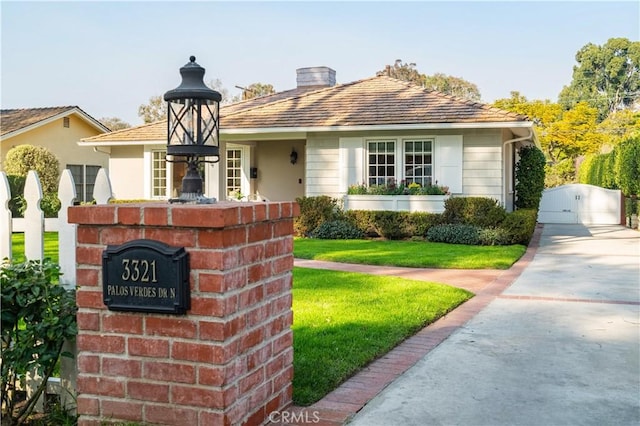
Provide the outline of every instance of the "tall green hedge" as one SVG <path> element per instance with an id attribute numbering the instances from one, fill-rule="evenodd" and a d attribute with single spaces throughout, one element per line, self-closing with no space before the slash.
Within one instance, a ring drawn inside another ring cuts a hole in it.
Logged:
<path id="1" fill-rule="evenodd" d="M 516 182 L 515 186 L 516 196 L 516 208 L 537 209 L 544 189 L 546 160 L 542 151 L 535 146 L 523 146 L 519 151 L 520 158 L 516 166 Z"/>
<path id="2" fill-rule="evenodd" d="M 589 184 L 611 189 L 620 189 L 624 194 L 629 196 L 640 194 L 640 135 L 626 139 L 616 146 L 610 153 L 587 156 L 580 166 L 578 177 L 580 183 Z"/>

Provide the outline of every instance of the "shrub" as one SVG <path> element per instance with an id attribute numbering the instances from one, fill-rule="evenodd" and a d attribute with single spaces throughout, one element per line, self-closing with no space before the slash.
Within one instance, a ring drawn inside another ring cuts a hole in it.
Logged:
<path id="1" fill-rule="evenodd" d="M 622 192 L 626 195 L 635 195 L 640 193 L 640 136 L 627 139 L 618 144 L 615 148 L 616 155 L 614 160 L 615 164 L 613 165 L 615 181 Z"/>
<path id="2" fill-rule="evenodd" d="M 12 148 L 7 152 L 4 166 L 6 174 L 26 177 L 30 170 L 36 171 L 42 186 L 43 193 L 53 193 L 57 192 L 58 181 L 59 177 L 59 162 L 55 155 L 45 148 L 40 146 L 26 145 L 19 145 Z"/>
<path id="3" fill-rule="evenodd" d="M 479 234 L 480 228 L 476 226 L 463 224 L 442 224 L 431 227 L 427 232 L 427 239 L 432 242 L 440 242 L 454 244 L 460 244 L 475 245 L 479 244 L 480 240 Z"/>
<path id="4" fill-rule="evenodd" d="M 535 230 L 537 219 L 537 210 L 533 209 L 522 209 L 509 213 L 503 222 L 500 227 L 509 233 L 509 240 L 507 244 L 528 244 Z"/>
<path id="5" fill-rule="evenodd" d="M 526 146 L 519 149 L 519 154 L 520 158 L 516 165 L 516 179 L 515 190 L 517 196 L 515 205 L 519 208 L 532 208 L 537 209 L 545 186 L 545 167 L 546 161 L 543 153 L 536 146 Z"/>
<path id="6" fill-rule="evenodd" d="M 1 385 L 2 415 L 19 424 L 32 412 L 35 403 L 44 390 L 60 356 L 72 356 L 61 351 L 65 340 L 74 340 L 77 333 L 76 314 L 77 310 L 74 293 L 56 284 L 60 275 L 59 266 L 46 260 L 13 264 L 4 262 L 0 270 L 1 301 L 2 305 L 1 326 L 2 342 Z M 43 378 L 42 383 L 26 403 L 20 409 L 16 405 L 15 393 L 17 381 L 25 382 L 27 373 L 34 371 Z"/>
<path id="7" fill-rule="evenodd" d="M 442 214 L 418 212 L 413 212 L 408 215 L 406 224 L 405 224 L 407 232 L 410 236 L 417 237 L 426 237 L 427 231 L 432 227 L 444 223 L 444 218 Z"/>
<path id="8" fill-rule="evenodd" d="M 409 237 L 410 235 L 407 229 L 407 218 L 409 214 L 408 212 L 393 211 L 374 211 L 372 217 L 373 227 L 378 234 L 384 238 L 394 240 L 403 239 Z"/>
<path id="9" fill-rule="evenodd" d="M 339 220 L 335 221 L 330 221 L 324 222 L 311 233 L 312 238 L 323 239 L 361 239 L 364 237 L 364 233 L 350 222 L 343 220 Z"/>
<path id="10" fill-rule="evenodd" d="M 511 236 L 509 232 L 505 229 L 501 228 L 483 228 L 479 230 L 479 244 L 484 245 L 511 245 Z"/>
<path id="11" fill-rule="evenodd" d="M 483 197 L 452 197 L 445 201 L 445 210 L 443 217 L 445 223 L 474 225 L 480 227 L 497 227 L 504 219 L 506 215 L 505 209 L 494 199 Z"/>
<path id="12" fill-rule="evenodd" d="M 294 230 L 297 236 L 309 236 L 322 222 L 337 220 L 343 215 L 337 203 L 337 200 L 327 196 L 317 196 L 315 197 L 300 197 L 296 199 L 300 207 L 300 216 L 294 220 Z"/>
<path id="13" fill-rule="evenodd" d="M 374 226 L 373 215 L 374 211 L 362 210 L 349 210 L 344 213 L 345 215 L 345 220 L 348 220 L 349 222 L 363 233 L 365 237 L 380 237 Z"/>

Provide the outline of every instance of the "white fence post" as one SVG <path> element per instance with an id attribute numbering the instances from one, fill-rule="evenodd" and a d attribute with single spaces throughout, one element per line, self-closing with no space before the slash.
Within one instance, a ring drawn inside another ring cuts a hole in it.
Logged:
<path id="1" fill-rule="evenodd" d="M 94 187 L 93 196 L 96 201 L 96 204 L 100 205 L 107 204 L 112 197 L 112 190 L 109 178 L 104 168 L 100 168 L 97 174 L 95 183 Z"/>
<path id="2" fill-rule="evenodd" d="M 64 169 L 61 175 L 58 190 L 58 197 L 61 202 L 61 208 L 58 214 L 58 248 L 59 252 L 58 261 L 63 275 L 60 278 L 60 283 L 67 289 L 73 289 L 76 285 L 76 252 L 77 224 L 68 224 L 68 207 L 73 205 L 77 195 L 73 177 L 69 169 Z"/>
<path id="3" fill-rule="evenodd" d="M 44 257 L 44 214 L 40 207 L 40 202 L 42 199 L 42 190 L 39 178 L 36 171 L 30 170 L 27 175 L 25 184 L 24 195 L 27 205 L 24 216 L 25 218 L 25 229 L 24 236 L 25 258 L 28 260 L 42 260 Z"/>
<path id="4" fill-rule="evenodd" d="M 9 183 L 5 172 L 0 172 L 0 263 L 6 258 L 10 260 L 12 259 L 12 216 L 8 205 L 11 198 Z"/>

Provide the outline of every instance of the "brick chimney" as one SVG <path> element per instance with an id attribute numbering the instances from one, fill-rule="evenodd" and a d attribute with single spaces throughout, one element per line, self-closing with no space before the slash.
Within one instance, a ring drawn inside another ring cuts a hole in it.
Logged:
<path id="1" fill-rule="evenodd" d="M 336 74 L 335 70 L 325 66 L 318 67 L 314 67 L 300 68 L 296 70 L 297 76 L 297 88 L 318 87 L 330 87 L 336 85 L 336 80 L 335 76 Z"/>

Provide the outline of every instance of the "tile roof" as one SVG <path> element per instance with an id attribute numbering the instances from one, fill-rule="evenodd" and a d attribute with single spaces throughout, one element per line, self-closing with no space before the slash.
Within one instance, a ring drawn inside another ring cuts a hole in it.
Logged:
<path id="1" fill-rule="evenodd" d="M 77 108 L 76 106 L 62 106 L 60 107 L 34 108 L 26 109 L 4 109 L 0 111 L 0 135 L 4 135 L 11 132 L 21 129 L 45 120 L 69 110 Z"/>
<path id="2" fill-rule="evenodd" d="M 525 116 L 501 110 L 482 104 L 428 90 L 410 83 L 384 76 L 379 76 L 322 89 L 250 108 L 221 113 L 221 128 L 261 128 L 389 125 L 432 123 L 467 123 L 527 121 Z"/>
<path id="3" fill-rule="evenodd" d="M 300 88 L 223 106 L 220 114 L 221 129 L 240 129 L 297 128 L 351 126 L 456 123 L 490 123 L 528 121 L 527 117 L 479 103 L 428 90 L 410 83 L 384 76 L 377 76 L 350 83 L 323 88 Z M 114 141 L 119 142 L 166 140 L 166 120 L 83 139 L 88 142 Z"/>

